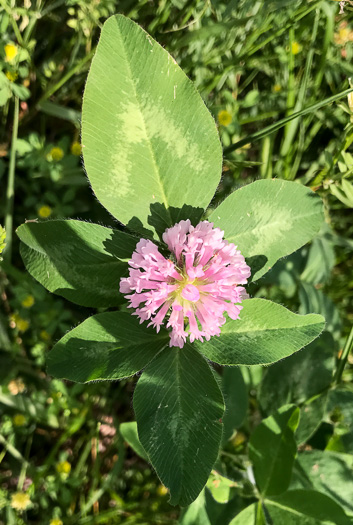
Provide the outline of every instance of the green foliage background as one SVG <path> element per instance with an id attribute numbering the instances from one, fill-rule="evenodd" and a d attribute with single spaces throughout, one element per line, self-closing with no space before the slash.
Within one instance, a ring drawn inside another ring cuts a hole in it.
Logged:
<path id="1" fill-rule="evenodd" d="M 349 147 L 353 141 L 352 112 L 345 98 L 334 97 L 349 88 L 348 79 L 352 74 L 353 12 L 347 4 L 344 15 L 338 15 L 339 5 L 331 0 L 304 1 L 283 0 L 191 1 L 59 1 L 14 3 L 4 0 L 0 2 L 0 102 L 1 106 L 0 147 L 0 222 L 7 227 L 6 247 L 0 267 L 0 385 L 0 520 L 5 524 L 30 523 L 43 525 L 57 518 L 65 524 L 125 523 L 137 524 L 152 523 L 212 524 L 239 523 L 266 523 L 266 514 L 256 500 L 256 490 L 244 475 L 257 452 L 256 434 L 271 428 L 272 420 L 258 428 L 259 421 L 284 405 L 293 404 L 282 413 L 284 439 L 293 448 L 293 432 L 300 451 L 296 460 L 290 455 L 275 481 L 294 490 L 289 497 L 265 491 L 267 510 L 282 524 L 290 519 L 278 509 L 297 507 L 304 489 L 317 491 L 336 500 L 347 513 L 353 513 L 350 495 L 353 446 L 353 414 L 352 359 L 340 360 L 353 320 L 352 248 L 353 162 Z M 317 191 L 325 202 L 326 224 L 316 239 L 308 246 L 279 261 L 265 277 L 250 289 L 252 297 L 272 299 L 299 313 L 319 312 L 328 320 L 324 336 L 298 354 L 267 368 L 225 369 L 221 379 L 228 406 L 224 421 L 226 428 L 223 450 L 215 468 L 230 478 L 230 485 L 217 478 L 209 480 L 208 489 L 183 513 L 167 504 L 168 497 L 149 465 L 126 444 L 134 441 L 120 424 L 134 420 L 131 399 L 136 379 L 76 386 L 46 376 L 45 354 L 65 332 L 96 311 L 85 306 L 78 306 L 47 292 L 25 272 L 11 225 L 17 227 L 26 220 L 73 217 L 116 227 L 112 218 L 92 196 L 80 159 L 80 113 L 85 80 L 103 21 L 113 13 L 122 13 L 139 23 L 170 52 L 197 87 L 218 124 L 225 152 L 223 176 L 212 205 L 218 205 L 230 192 L 257 179 L 283 178 L 301 183 Z M 340 512 L 315 492 L 310 499 L 337 523 L 343 522 Z M 20 513 L 12 499 L 19 491 L 28 494 L 31 502 L 26 511 Z M 11 138 L 16 125 L 16 104 L 20 109 L 15 164 L 11 160 Z M 7 58 L 6 46 L 16 43 L 18 52 L 12 61 Z M 302 117 L 290 120 L 292 113 L 302 112 Z M 299 423 L 292 418 L 300 411 Z M 258 473 L 258 489 L 263 487 Z M 324 479 L 330 480 L 330 491 Z"/>

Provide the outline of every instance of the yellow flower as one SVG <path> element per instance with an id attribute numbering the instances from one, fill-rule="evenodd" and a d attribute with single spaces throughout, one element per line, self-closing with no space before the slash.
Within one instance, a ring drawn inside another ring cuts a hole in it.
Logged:
<path id="1" fill-rule="evenodd" d="M 18 49 L 16 45 L 12 44 L 8 44 L 4 46 L 5 55 L 6 57 L 6 61 L 12 61 L 16 56 L 18 52 Z"/>
<path id="2" fill-rule="evenodd" d="M 232 115 L 226 110 L 220 110 L 217 117 L 219 124 L 226 127 L 229 126 L 232 121 Z"/>
<path id="3" fill-rule="evenodd" d="M 16 510 L 21 511 L 22 511 L 26 510 L 31 503 L 31 501 L 29 495 L 25 493 L 21 492 L 17 492 L 13 494 L 12 493 L 11 502 L 11 507 Z"/>
<path id="4" fill-rule="evenodd" d="M 61 521 L 59 518 L 55 518 L 51 520 L 49 525 L 63 525 L 62 519 Z"/>
<path id="5" fill-rule="evenodd" d="M 67 461 L 62 461 L 58 463 L 57 462 L 56 469 L 59 474 L 63 474 L 67 475 L 70 473 L 71 469 L 71 464 Z"/>
<path id="6" fill-rule="evenodd" d="M 64 151 L 59 147 L 56 147 L 52 148 L 49 154 L 49 160 L 58 161 L 62 160 L 62 159 L 64 155 Z"/>
<path id="7" fill-rule="evenodd" d="M 21 379 L 19 377 L 18 379 L 12 380 L 9 382 L 8 387 L 9 390 L 12 395 L 16 395 L 23 392 L 25 389 L 25 385 Z"/>
<path id="8" fill-rule="evenodd" d="M 164 485 L 160 484 L 157 488 L 157 494 L 160 496 L 165 496 L 168 492 L 168 490 Z"/>
<path id="9" fill-rule="evenodd" d="M 339 26 L 339 30 L 338 32 L 334 34 L 334 40 L 337 45 L 344 45 L 349 42 L 353 41 L 353 32 L 349 26 L 348 25 L 346 21 L 343 21 Z"/>
<path id="10" fill-rule="evenodd" d="M 81 154 L 82 148 L 80 143 L 76 141 L 77 142 L 73 142 L 71 146 L 71 153 L 76 156 L 80 156 Z"/>
<path id="11" fill-rule="evenodd" d="M 274 93 L 275 92 L 276 93 L 281 91 L 282 90 L 282 86 L 279 84 L 275 84 L 272 89 Z"/>
<path id="12" fill-rule="evenodd" d="M 50 339 L 50 335 L 47 331 L 43 330 L 39 333 L 40 337 L 43 341 L 49 341 Z"/>
<path id="13" fill-rule="evenodd" d="M 35 300 L 33 296 L 31 295 L 27 295 L 23 300 L 21 303 L 24 308 L 31 308 L 35 302 Z"/>
<path id="14" fill-rule="evenodd" d="M 12 420 L 14 425 L 20 427 L 25 425 L 26 423 L 26 417 L 22 414 L 15 414 Z"/>
<path id="15" fill-rule="evenodd" d="M 26 320 L 20 317 L 18 313 L 15 313 L 11 315 L 10 320 L 12 327 L 13 328 L 17 327 L 20 332 L 25 332 L 29 327 L 29 321 Z"/>
<path id="16" fill-rule="evenodd" d="M 5 74 L 9 81 L 14 82 L 18 77 L 18 73 L 16 72 L 6 71 L 6 73 Z"/>
<path id="17" fill-rule="evenodd" d="M 294 41 L 292 44 L 291 49 L 291 51 L 293 55 L 297 55 L 302 49 L 302 47 L 298 42 Z"/>
<path id="18" fill-rule="evenodd" d="M 47 218 L 52 214 L 52 210 L 48 205 L 44 205 L 39 208 L 38 213 L 41 218 Z"/>

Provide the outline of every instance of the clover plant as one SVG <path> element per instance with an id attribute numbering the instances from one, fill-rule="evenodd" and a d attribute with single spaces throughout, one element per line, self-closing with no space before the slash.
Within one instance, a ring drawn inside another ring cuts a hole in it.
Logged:
<path id="1" fill-rule="evenodd" d="M 247 281 L 257 281 L 281 258 L 295 251 L 313 238 L 323 222 L 323 203 L 314 192 L 300 184 L 281 180 L 260 180 L 236 190 L 215 209 L 207 210 L 221 178 L 222 150 L 215 122 L 195 88 L 171 56 L 140 27 L 119 14 L 106 20 L 88 77 L 83 100 L 82 123 L 82 142 L 84 165 L 95 196 L 119 223 L 115 229 L 77 220 L 53 220 L 22 224 L 17 232 L 21 240 L 21 253 L 28 271 L 47 289 L 80 305 L 103 309 L 63 336 L 48 355 L 48 371 L 52 376 L 78 382 L 123 379 L 140 372 L 133 400 L 139 438 L 144 453 L 169 491 L 171 504 L 188 505 L 196 498 L 206 483 L 217 457 L 222 437 L 224 401 L 212 362 L 227 366 L 271 364 L 298 351 L 319 336 L 324 327 L 324 319 L 317 314 L 298 315 L 268 300 L 247 297 Z"/>

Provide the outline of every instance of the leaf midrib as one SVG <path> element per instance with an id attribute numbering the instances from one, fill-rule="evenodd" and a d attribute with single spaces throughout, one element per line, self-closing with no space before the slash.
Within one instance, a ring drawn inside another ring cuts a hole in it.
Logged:
<path id="1" fill-rule="evenodd" d="M 155 168 L 155 172 L 157 175 L 156 181 L 160 188 L 162 199 L 169 217 L 169 222 L 172 226 L 172 221 L 171 217 L 167 198 L 164 189 L 158 166 L 152 144 L 148 137 L 145 119 L 144 115 L 141 109 L 141 104 L 137 92 L 136 86 L 134 82 L 130 63 L 128 59 L 128 55 L 126 50 L 124 41 L 119 23 L 118 22 L 119 31 L 119 35 L 121 42 L 126 64 L 130 75 L 131 84 L 136 101 L 138 105 L 141 116 L 143 123 L 146 138 L 146 142 L 150 151 L 151 157 Z M 146 36 L 148 34 L 145 32 Z"/>

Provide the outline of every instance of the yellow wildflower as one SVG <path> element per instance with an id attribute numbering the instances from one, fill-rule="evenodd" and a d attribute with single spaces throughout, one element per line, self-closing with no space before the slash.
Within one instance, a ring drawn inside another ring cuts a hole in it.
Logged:
<path id="1" fill-rule="evenodd" d="M 275 84 L 272 89 L 274 93 L 277 93 L 281 91 L 282 90 L 282 86 L 279 84 Z"/>
<path id="2" fill-rule="evenodd" d="M 21 303 L 24 308 L 31 308 L 35 302 L 35 300 L 33 296 L 29 294 L 23 299 Z"/>
<path id="3" fill-rule="evenodd" d="M 22 511 L 26 510 L 31 503 L 31 501 L 29 495 L 23 492 L 17 492 L 13 494 L 12 493 L 11 502 L 11 507 L 16 510 L 21 511 Z"/>
<path id="4" fill-rule="evenodd" d="M 38 213 L 41 218 L 48 218 L 52 213 L 52 209 L 48 205 L 44 205 L 39 208 Z"/>
<path id="5" fill-rule="evenodd" d="M 302 49 L 302 47 L 298 42 L 294 41 L 292 44 L 291 48 L 291 52 L 293 55 L 297 55 Z"/>
<path id="6" fill-rule="evenodd" d="M 8 388 L 10 392 L 12 395 L 16 395 L 23 392 L 25 389 L 25 385 L 22 379 L 18 378 L 18 379 L 11 380 L 8 385 Z"/>
<path id="7" fill-rule="evenodd" d="M 71 464 L 67 461 L 62 461 L 58 463 L 57 462 L 56 469 L 59 474 L 69 475 L 68 474 L 70 473 L 71 469 Z"/>
<path id="8" fill-rule="evenodd" d="M 225 127 L 229 126 L 232 121 L 232 115 L 226 110 L 222 110 L 220 111 L 219 112 L 217 118 L 220 125 Z"/>
<path id="9" fill-rule="evenodd" d="M 14 425 L 20 427 L 25 425 L 26 423 L 26 417 L 22 414 L 15 414 L 12 420 Z"/>
<path id="10" fill-rule="evenodd" d="M 55 518 L 51 520 L 49 525 L 63 525 L 62 519 L 61 521 L 59 518 Z"/>
<path id="11" fill-rule="evenodd" d="M 5 55 L 6 57 L 6 61 L 12 61 L 16 56 L 18 52 L 18 49 L 16 45 L 14 44 L 8 44 L 4 46 Z"/>
<path id="12" fill-rule="evenodd" d="M 71 153 L 76 156 L 80 156 L 82 151 L 81 144 L 78 142 L 76 141 L 72 143 L 71 148 Z"/>
<path id="13" fill-rule="evenodd" d="M 50 335 L 46 330 L 42 330 L 39 335 L 40 335 L 40 338 L 44 341 L 49 341 L 50 339 Z"/>
<path id="14" fill-rule="evenodd" d="M 26 320 L 20 317 L 18 313 L 14 313 L 10 318 L 10 322 L 13 328 L 17 327 L 20 332 L 25 332 L 29 327 L 29 321 Z"/>
<path id="15" fill-rule="evenodd" d="M 53 147 L 50 152 L 48 158 L 49 156 L 48 160 L 59 161 L 63 159 L 64 153 L 63 149 L 59 147 Z"/>
<path id="16" fill-rule="evenodd" d="M 14 82 L 18 77 L 18 73 L 16 72 L 6 71 L 5 76 L 6 74 L 6 76 L 10 82 Z"/>
<path id="17" fill-rule="evenodd" d="M 160 484 L 157 488 L 157 494 L 160 496 L 166 496 L 164 495 L 168 494 L 168 490 L 164 485 Z"/>

